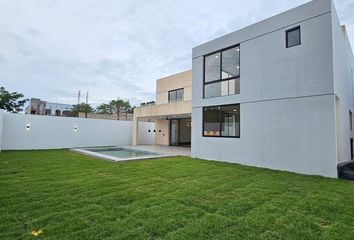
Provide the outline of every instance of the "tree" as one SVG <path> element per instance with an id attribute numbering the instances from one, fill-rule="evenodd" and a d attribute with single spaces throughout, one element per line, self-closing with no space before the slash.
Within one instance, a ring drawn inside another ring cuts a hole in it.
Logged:
<path id="1" fill-rule="evenodd" d="M 119 121 L 119 115 L 122 113 L 132 113 L 133 111 L 133 109 L 128 100 L 118 99 L 116 100 L 112 100 L 107 104 L 108 103 L 104 103 L 100 105 L 96 108 L 96 112 L 102 114 L 117 114 L 117 118 Z"/>
<path id="2" fill-rule="evenodd" d="M 82 103 L 78 104 L 80 105 L 74 105 L 72 109 L 70 110 L 70 114 L 68 115 L 73 116 L 77 116 L 77 117 L 79 116 L 79 112 L 92 113 L 93 111 L 93 109 L 90 104 Z"/>
<path id="3" fill-rule="evenodd" d="M 113 100 L 109 103 L 114 106 L 115 106 L 115 113 L 117 114 L 117 118 L 119 121 L 119 117 L 120 113 L 132 113 L 132 108 L 129 102 L 121 99 L 116 99 L 118 100 Z"/>
<path id="4" fill-rule="evenodd" d="M 108 103 L 104 103 L 100 105 L 96 108 L 96 113 L 103 114 L 113 114 L 114 112 L 114 108 L 116 107 L 109 104 L 110 103 L 106 104 Z"/>
<path id="5" fill-rule="evenodd" d="M 23 109 L 24 104 L 29 100 L 27 99 L 21 99 L 25 96 L 22 93 L 6 91 L 4 87 L 0 87 L 0 109 L 3 109 L 9 112 L 16 113 L 21 112 Z"/>

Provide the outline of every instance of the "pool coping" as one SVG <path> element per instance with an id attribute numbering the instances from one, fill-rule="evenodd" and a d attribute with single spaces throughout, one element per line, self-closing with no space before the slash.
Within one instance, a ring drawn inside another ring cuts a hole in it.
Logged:
<path id="1" fill-rule="evenodd" d="M 179 155 L 173 154 L 168 154 L 156 152 L 154 152 L 139 150 L 138 151 L 146 152 L 155 154 L 159 154 L 160 155 L 146 156 L 139 157 L 125 158 L 120 158 L 96 152 L 90 151 L 91 150 L 97 149 L 112 148 L 119 148 L 127 150 L 137 150 L 132 148 L 121 146 L 112 146 L 108 147 L 102 147 L 82 148 L 74 148 L 69 150 L 71 151 L 88 156 L 94 157 L 114 162 L 122 162 L 136 160 L 156 159 L 157 158 L 172 157 L 177 156 Z"/>

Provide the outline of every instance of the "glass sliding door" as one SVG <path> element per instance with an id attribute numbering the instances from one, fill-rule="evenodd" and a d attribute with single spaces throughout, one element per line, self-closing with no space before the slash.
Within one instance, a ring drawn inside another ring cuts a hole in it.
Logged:
<path id="1" fill-rule="evenodd" d="M 170 145 L 177 146 L 183 146 L 187 147 L 191 145 L 191 119 L 189 118 L 182 118 L 178 119 L 171 119 L 170 122 L 170 128 L 169 132 L 170 134 L 169 139 Z"/>
<path id="2" fill-rule="evenodd" d="M 175 146 L 179 145 L 179 120 L 177 119 L 174 119 L 170 120 L 170 145 L 174 145 Z"/>
<path id="3" fill-rule="evenodd" d="M 181 119 L 179 119 L 179 146 L 190 146 L 191 144 L 191 119 L 183 118 Z"/>

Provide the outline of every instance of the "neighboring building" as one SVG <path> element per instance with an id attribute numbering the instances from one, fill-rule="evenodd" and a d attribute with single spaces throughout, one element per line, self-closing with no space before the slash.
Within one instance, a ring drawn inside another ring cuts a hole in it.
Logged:
<path id="1" fill-rule="evenodd" d="M 193 49 L 192 114 L 193 125 L 192 132 L 192 156 L 200 158 L 238 163 L 255 166 L 284 170 L 306 174 L 313 174 L 337 178 L 337 164 L 352 159 L 353 150 L 352 114 L 354 110 L 353 89 L 353 77 L 354 59 L 345 27 L 340 25 L 333 3 L 329 0 L 315 0 L 308 3 L 250 26 L 203 44 Z"/>
<path id="2" fill-rule="evenodd" d="M 44 101 L 40 99 L 36 98 L 31 98 L 29 102 L 29 105 L 26 107 L 25 112 L 26 114 L 41 115 L 65 116 L 67 116 L 72 108 L 73 108 L 73 105 L 67 104 L 55 103 Z"/>
<path id="3" fill-rule="evenodd" d="M 155 132 L 155 144 L 166 145 L 190 146 L 191 142 L 191 103 L 192 95 L 191 97 L 192 89 L 191 91 L 192 83 L 192 71 L 185 71 L 156 81 L 156 104 L 147 106 L 134 108 L 133 127 L 133 145 L 139 144 L 137 140 L 138 124 L 139 121 L 155 121 L 155 129 L 150 130 Z"/>

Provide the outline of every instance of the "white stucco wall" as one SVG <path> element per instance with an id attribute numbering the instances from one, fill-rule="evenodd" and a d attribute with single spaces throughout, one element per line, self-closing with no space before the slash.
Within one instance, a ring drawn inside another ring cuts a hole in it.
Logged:
<path id="1" fill-rule="evenodd" d="M 0 109 L 0 152 L 2 149 L 2 142 L 3 128 L 3 124 L 4 110 Z"/>
<path id="2" fill-rule="evenodd" d="M 354 68 L 354 60 L 351 47 L 349 41 L 347 34 L 341 27 L 334 5 L 332 4 L 332 21 L 333 57 L 333 69 L 334 87 L 334 91 L 337 97 L 336 123 L 337 129 L 336 133 L 337 137 L 337 159 L 338 163 L 351 160 L 350 138 L 353 138 L 353 131 L 350 130 L 350 124 L 349 111 L 354 112 L 354 108 L 353 79 L 352 72 Z"/>
<path id="3" fill-rule="evenodd" d="M 202 124 L 193 124 L 192 137 L 192 156 L 205 159 L 239 163 L 247 165 L 290 171 L 305 174 L 321 175 L 331 177 L 337 177 L 336 167 L 335 144 L 335 126 L 333 123 L 333 117 L 334 99 L 333 95 L 325 95 L 327 96 L 286 99 L 271 101 L 252 102 L 241 104 L 240 109 L 240 138 L 224 138 L 202 137 Z M 202 122 L 202 108 L 193 108 L 192 116 L 194 123 Z"/>
<path id="4" fill-rule="evenodd" d="M 139 122 L 138 133 L 138 141 L 139 145 L 150 145 L 155 144 L 155 134 L 153 131 L 155 128 L 155 122 Z M 130 135 L 132 133 L 131 129 L 130 131 Z M 132 142 L 128 143 L 131 144 L 131 143 Z M 150 129 L 150 133 L 149 131 Z"/>
<path id="5" fill-rule="evenodd" d="M 124 121 L 92 119 L 61 117 L 17 114 L 4 113 L 3 120 L 2 146 L 2 150 L 46 149 L 67 148 L 81 147 L 104 146 L 130 145 L 131 141 L 132 121 Z M 152 127 L 153 123 L 149 123 L 141 122 L 139 126 L 139 133 L 140 141 L 146 144 L 153 144 L 154 140 L 154 134 L 149 134 L 147 129 Z M 30 130 L 26 130 L 26 124 L 30 124 Z M 74 131 L 74 126 L 77 126 L 77 131 Z"/>
<path id="6" fill-rule="evenodd" d="M 306 4 L 204 44 L 193 49 L 192 112 L 193 125 L 192 130 L 192 156 L 213 160 L 225 161 L 275 169 L 286 170 L 299 173 L 320 175 L 330 177 L 337 177 L 335 96 L 334 92 L 333 69 L 332 12 L 332 5 L 330 0 L 315 0 Z M 240 94 L 222 97 L 203 99 L 203 56 L 212 52 L 232 46 L 240 43 Z M 240 103 L 241 113 L 240 127 L 241 133 L 240 138 L 215 138 L 202 136 L 202 110 L 204 106 L 232 104 Z M 296 26 L 301 26 L 301 45 L 286 49 L 286 30 Z"/>

